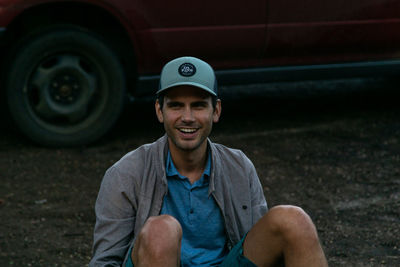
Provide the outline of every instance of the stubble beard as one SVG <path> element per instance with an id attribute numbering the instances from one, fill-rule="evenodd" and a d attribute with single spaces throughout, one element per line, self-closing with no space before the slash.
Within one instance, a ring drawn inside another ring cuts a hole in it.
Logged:
<path id="1" fill-rule="evenodd" d="M 200 148 L 205 141 L 206 141 L 207 137 L 202 136 L 198 141 L 196 139 L 195 143 L 192 143 L 192 141 L 186 142 L 183 140 L 178 140 L 175 138 L 173 138 L 169 137 L 172 142 L 176 148 L 182 151 L 187 152 L 195 151 Z"/>
<path id="2" fill-rule="evenodd" d="M 211 132 L 212 128 L 211 126 L 208 130 L 202 129 L 206 131 L 204 132 L 200 135 L 198 139 L 188 141 L 182 140 L 177 136 L 179 135 L 174 135 L 174 133 L 168 134 L 168 130 L 167 133 L 169 139 L 177 149 L 186 152 L 192 152 L 198 150 L 206 141 Z"/>

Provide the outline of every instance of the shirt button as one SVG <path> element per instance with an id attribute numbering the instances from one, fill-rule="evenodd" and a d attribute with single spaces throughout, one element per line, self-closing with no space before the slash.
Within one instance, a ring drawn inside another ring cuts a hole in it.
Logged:
<path id="1" fill-rule="evenodd" d="M 191 215 L 192 214 L 194 213 L 194 209 L 192 207 L 190 210 Z"/>

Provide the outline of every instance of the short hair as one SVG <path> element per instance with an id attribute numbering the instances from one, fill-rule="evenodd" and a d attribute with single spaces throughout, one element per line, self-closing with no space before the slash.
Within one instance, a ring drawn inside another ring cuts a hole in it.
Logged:
<path id="1" fill-rule="evenodd" d="M 161 109 L 163 108 L 165 93 L 166 95 L 166 91 L 164 91 L 160 92 L 160 93 L 156 95 L 156 101 L 157 99 L 160 106 L 160 110 Z M 215 109 L 218 98 L 219 97 L 209 94 L 211 98 L 212 104 L 213 109 Z"/>

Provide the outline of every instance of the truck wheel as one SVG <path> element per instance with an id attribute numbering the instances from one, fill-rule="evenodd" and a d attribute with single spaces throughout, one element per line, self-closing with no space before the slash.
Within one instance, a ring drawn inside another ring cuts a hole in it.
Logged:
<path id="1" fill-rule="evenodd" d="M 21 131 L 34 141 L 44 145 L 55 146 L 70 146 L 86 144 L 94 141 L 104 135 L 112 126 L 119 116 L 123 106 L 125 90 L 125 80 L 124 71 L 118 58 L 105 41 L 95 34 L 73 26 L 62 25 L 49 28 L 38 33 L 29 36 L 20 42 L 14 56 L 8 73 L 6 86 L 8 103 L 11 114 Z"/>

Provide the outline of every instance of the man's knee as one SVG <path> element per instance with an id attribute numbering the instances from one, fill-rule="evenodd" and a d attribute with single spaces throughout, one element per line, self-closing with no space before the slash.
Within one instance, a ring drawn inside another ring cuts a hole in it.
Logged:
<path id="1" fill-rule="evenodd" d="M 169 215 L 162 215 L 158 216 L 155 216 L 148 219 L 140 232 L 139 237 L 146 237 L 152 239 L 159 239 L 180 238 L 182 235 L 182 229 L 180 223 L 173 217 Z"/>
<path id="2" fill-rule="evenodd" d="M 310 217 L 304 210 L 299 207 L 287 205 L 282 205 L 271 208 L 267 215 L 269 224 L 272 229 L 283 236 L 287 240 L 303 239 L 318 240 L 316 229 Z"/>
<path id="3" fill-rule="evenodd" d="M 162 215 L 158 216 L 155 216 L 148 219 L 140 232 L 134 247 L 138 247 L 150 252 L 150 250 L 152 254 L 161 254 L 170 252 L 180 248 L 180 245 L 182 237 L 182 228 L 178 221 L 173 217 L 169 215 Z"/>
<path id="4" fill-rule="evenodd" d="M 138 235 L 133 248 L 131 256 L 134 264 L 134 266 L 150 266 L 155 265 L 159 266 L 160 263 L 170 266 L 175 265 L 179 262 L 179 257 L 182 235 L 182 228 L 178 221 L 173 217 L 169 215 L 161 215 L 159 216 L 155 216 L 148 219 Z M 172 265 L 167 262 L 172 260 Z"/>

